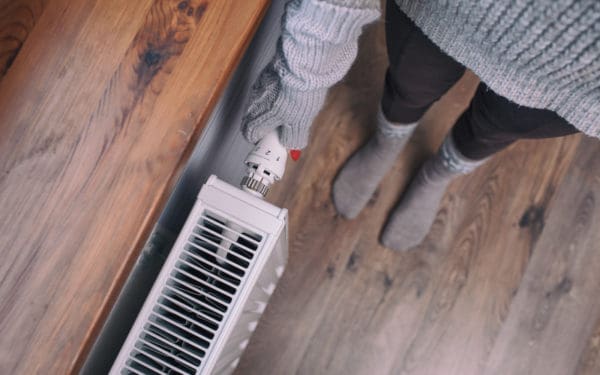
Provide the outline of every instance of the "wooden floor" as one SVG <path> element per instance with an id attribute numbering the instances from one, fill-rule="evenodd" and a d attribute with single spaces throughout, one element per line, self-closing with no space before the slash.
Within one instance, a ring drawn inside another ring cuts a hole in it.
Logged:
<path id="1" fill-rule="evenodd" d="M 447 130 L 468 102 L 478 80 L 469 72 L 455 88 L 430 110 L 405 151 L 368 206 L 356 220 L 348 221 L 336 215 L 330 199 L 331 183 L 340 165 L 365 139 L 372 129 L 368 125 L 376 110 L 381 80 L 386 64 L 382 23 L 369 28 L 363 37 L 359 59 L 346 79 L 331 91 L 325 107 L 315 122 L 311 145 L 303 153 L 301 161 L 289 167 L 286 176 L 269 198 L 290 210 L 290 257 L 287 269 L 238 368 L 238 374 L 490 374 L 591 375 L 600 373 L 600 192 L 600 141 L 580 136 L 540 141 L 522 141 L 499 154 L 471 175 L 458 179 L 448 190 L 430 234 L 421 246 L 403 254 L 382 248 L 376 241 L 384 220 L 417 165 L 438 146 Z"/>

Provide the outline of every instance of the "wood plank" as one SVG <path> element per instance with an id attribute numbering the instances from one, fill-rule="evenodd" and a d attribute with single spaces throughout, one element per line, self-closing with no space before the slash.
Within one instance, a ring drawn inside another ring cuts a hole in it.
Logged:
<path id="1" fill-rule="evenodd" d="M 382 23 L 369 28 L 362 40 L 359 59 L 345 81 L 330 91 L 326 105 L 315 122 L 311 143 L 298 163 L 290 165 L 282 182 L 275 187 L 271 200 L 290 209 L 290 255 L 288 267 L 239 365 L 238 374 L 292 373 L 365 374 L 482 374 L 504 331 L 505 321 L 515 320 L 512 306 L 519 293 L 530 260 L 549 242 L 565 245 L 561 237 L 549 237 L 572 218 L 563 218 L 566 200 L 584 199 L 581 190 L 571 190 L 574 164 L 581 136 L 541 141 L 522 141 L 499 154 L 473 174 L 459 179 L 450 186 L 430 234 L 423 244 L 409 253 L 398 253 L 382 248 L 376 239 L 388 213 L 419 162 L 436 148 L 451 125 L 466 105 L 479 81 L 470 73 L 429 111 L 395 166 L 363 213 L 355 221 L 346 221 L 337 216 L 330 202 L 331 182 L 342 163 L 365 139 L 377 107 L 381 81 L 386 64 Z M 582 327 L 570 332 L 568 324 L 556 329 L 571 339 L 584 331 Z M 581 346 L 588 339 L 584 334 L 577 343 Z M 593 281 L 589 278 L 585 283 L 587 292 Z M 600 149 L 597 142 L 588 147 Z M 582 236 L 592 239 L 589 231 Z"/>
<path id="2" fill-rule="evenodd" d="M 590 337 L 587 343 L 586 348 L 580 358 L 578 366 L 576 373 L 578 375 L 595 375 L 600 373 L 600 317 L 595 326 L 594 334 Z"/>
<path id="3" fill-rule="evenodd" d="M 597 201 L 600 196 L 600 148 L 596 139 L 586 138 L 578 149 L 576 160 L 572 163 L 564 182 L 557 191 L 553 214 L 548 218 L 538 242 L 533 250 L 533 254 L 518 292 L 510 308 L 509 314 L 491 354 L 485 373 L 494 374 L 575 374 L 578 362 L 597 321 L 600 317 L 600 300 L 597 295 L 600 288 L 600 254 L 599 250 L 600 236 L 600 206 Z"/>
<path id="4" fill-rule="evenodd" d="M 0 3 L 0 78 L 4 76 L 12 64 L 40 16 L 48 0 L 2 0 Z"/>
<path id="5" fill-rule="evenodd" d="M 0 84 L 0 159 L 2 174 L 0 178 L 0 234 L 5 262 L 0 265 L 0 332 L 0 373 L 64 373 L 72 366 L 78 367 L 155 220 L 217 97 L 253 33 L 267 5 L 267 0 L 253 0 L 234 4 L 227 1 L 179 1 L 167 0 L 126 2 L 114 0 L 82 1 L 50 0 L 11 68 Z"/>

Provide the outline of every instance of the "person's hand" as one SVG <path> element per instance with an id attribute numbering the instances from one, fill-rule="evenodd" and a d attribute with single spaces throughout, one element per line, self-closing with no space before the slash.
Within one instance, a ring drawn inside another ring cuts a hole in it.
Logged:
<path id="1" fill-rule="evenodd" d="M 346 74 L 357 54 L 357 42 L 363 26 L 379 16 L 378 1 L 368 0 L 353 1 L 341 0 L 294 0 L 286 5 L 282 34 L 274 57 L 261 73 L 253 87 L 249 105 L 243 120 L 242 127 L 243 134 L 249 142 L 255 143 L 274 129 L 278 129 L 281 143 L 288 149 L 303 149 L 308 143 L 310 126 L 323 104 L 328 88 L 337 82 Z"/>
<path id="2" fill-rule="evenodd" d="M 324 101 L 326 89 L 316 89 L 308 91 L 300 91 L 291 87 L 282 87 L 282 80 L 270 63 L 261 74 L 253 87 L 249 105 L 242 123 L 244 136 L 250 143 L 255 143 L 278 127 L 280 142 L 288 149 L 301 149 L 307 146 L 310 127 L 314 118 L 318 113 Z"/>

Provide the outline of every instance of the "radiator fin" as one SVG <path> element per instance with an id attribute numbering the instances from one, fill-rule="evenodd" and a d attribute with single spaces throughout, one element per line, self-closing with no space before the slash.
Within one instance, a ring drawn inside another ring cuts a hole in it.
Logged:
<path id="1" fill-rule="evenodd" d="M 223 350 L 223 354 L 219 358 L 212 373 L 214 375 L 228 375 L 232 373 L 239 361 L 240 357 L 247 345 L 250 337 L 254 330 L 261 316 L 269 301 L 271 294 L 266 292 L 271 290 L 271 286 L 278 282 L 281 275 L 281 270 L 284 268 L 287 261 L 287 252 L 283 244 L 288 240 L 284 237 L 281 237 L 278 243 L 270 254 L 245 304 L 232 332 L 227 341 Z"/>
<path id="2" fill-rule="evenodd" d="M 197 373 L 211 348 L 240 289 L 244 277 L 250 268 L 263 240 L 262 236 L 238 225 L 230 223 L 213 212 L 205 210 L 198 220 L 167 279 L 163 286 L 160 294 L 144 324 L 143 329 L 138 336 L 125 364 L 121 370 L 121 374 L 193 374 Z"/>

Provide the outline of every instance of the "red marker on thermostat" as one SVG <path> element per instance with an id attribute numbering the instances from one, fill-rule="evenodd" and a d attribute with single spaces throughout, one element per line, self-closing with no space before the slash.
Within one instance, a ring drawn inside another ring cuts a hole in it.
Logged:
<path id="1" fill-rule="evenodd" d="M 301 150 L 296 149 L 292 149 L 291 151 L 290 149 L 290 156 L 292 159 L 292 160 L 296 161 L 300 158 L 301 154 Z"/>

